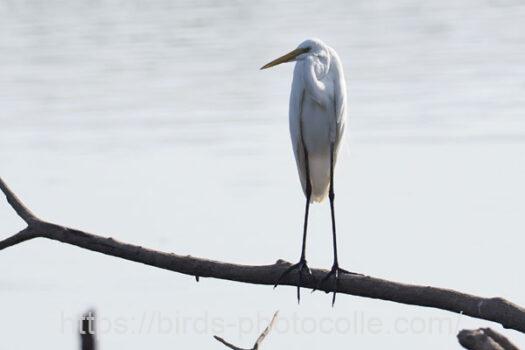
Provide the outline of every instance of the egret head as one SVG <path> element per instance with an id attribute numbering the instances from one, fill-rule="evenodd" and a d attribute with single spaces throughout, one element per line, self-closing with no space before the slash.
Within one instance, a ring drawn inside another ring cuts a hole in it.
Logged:
<path id="1" fill-rule="evenodd" d="M 330 62 L 330 55 L 328 46 L 318 39 L 307 39 L 300 44 L 296 49 L 276 59 L 261 67 L 261 69 L 265 69 L 270 68 L 279 64 L 289 62 L 300 61 L 304 60 L 308 58 L 312 59 L 320 63 L 326 67 L 328 67 Z"/>

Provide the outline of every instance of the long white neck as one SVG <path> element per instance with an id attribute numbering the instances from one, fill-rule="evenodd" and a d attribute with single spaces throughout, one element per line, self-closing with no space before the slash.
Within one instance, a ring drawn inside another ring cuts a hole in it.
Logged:
<path id="1" fill-rule="evenodd" d="M 339 76 L 342 76 L 341 67 L 337 55 L 334 50 L 329 47 L 325 47 L 318 55 L 312 55 L 297 63 L 296 73 L 301 75 L 304 82 L 304 88 L 311 98 L 324 107 L 333 104 L 333 95 L 334 85 Z"/>

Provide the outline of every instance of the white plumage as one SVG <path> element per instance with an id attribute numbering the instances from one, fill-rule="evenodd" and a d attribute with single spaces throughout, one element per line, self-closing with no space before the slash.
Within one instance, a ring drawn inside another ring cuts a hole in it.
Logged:
<path id="1" fill-rule="evenodd" d="M 298 270 L 299 276 L 297 287 L 297 297 L 300 301 L 300 288 L 303 274 L 310 274 L 305 255 L 309 207 L 311 202 L 322 202 L 329 194 L 331 214 L 334 254 L 334 263 L 329 273 L 319 282 L 319 286 L 334 277 L 332 305 L 334 304 L 338 286 L 338 279 L 341 274 L 350 272 L 339 267 L 337 252 L 334 198 L 333 173 L 345 128 L 346 116 L 346 86 L 342 66 L 336 51 L 317 39 L 308 39 L 299 45 L 296 49 L 285 55 L 276 59 L 261 68 L 266 69 L 282 63 L 296 61 L 290 97 L 289 114 L 289 122 L 292 145 L 300 179 L 306 198 L 306 202 L 302 245 L 300 261 L 286 269 L 277 280 L 276 285 L 287 275 L 292 271 Z"/>
<path id="2" fill-rule="evenodd" d="M 289 113 L 290 132 L 294 154 L 303 191 L 306 191 L 306 168 L 304 147 L 307 150 L 310 170 L 310 179 L 312 188 L 311 201 L 320 202 L 324 200 L 328 193 L 330 181 L 330 143 L 334 142 L 334 167 L 344 133 L 346 117 L 346 86 L 340 59 L 335 51 L 317 39 L 309 39 L 300 44 L 298 48 L 311 48 L 308 52 L 297 57 L 294 72 L 290 98 Z"/>

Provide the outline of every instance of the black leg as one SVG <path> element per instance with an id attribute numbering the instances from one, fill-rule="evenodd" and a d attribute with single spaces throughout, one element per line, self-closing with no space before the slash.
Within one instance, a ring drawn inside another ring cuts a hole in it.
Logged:
<path id="1" fill-rule="evenodd" d="M 305 258 L 306 245 L 307 231 L 308 221 L 311 196 L 311 185 L 310 181 L 309 170 L 308 160 L 306 157 L 306 162 L 305 166 L 306 172 L 306 187 L 305 192 L 306 198 L 305 211 L 303 229 L 302 251 L 301 252 L 301 261 L 306 259 Z M 305 152 L 306 154 L 306 149 Z"/>
<path id="2" fill-rule="evenodd" d="M 300 261 L 298 263 L 291 266 L 281 274 L 281 275 L 274 286 L 274 288 L 279 284 L 282 279 L 292 271 L 298 270 L 299 274 L 297 289 L 297 298 L 300 303 L 300 287 L 302 283 L 303 277 L 303 273 L 311 275 L 305 256 L 308 220 L 310 203 L 311 195 L 311 187 L 309 167 L 308 154 L 306 148 L 304 148 L 305 160 L 306 183 L 305 192 L 306 200 L 304 220 L 302 245 Z"/>
<path id="3" fill-rule="evenodd" d="M 333 265 L 330 271 L 320 282 L 318 288 L 325 282 L 333 276 L 335 280 L 334 283 L 334 289 L 332 301 L 332 306 L 334 305 L 338 288 L 339 280 L 339 276 L 344 273 L 355 274 L 339 267 L 337 249 L 336 229 L 335 214 L 334 202 L 335 198 L 334 187 L 334 145 L 332 142 L 330 149 L 330 176 L 329 195 L 331 214 L 333 245 L 334 258 Z"/>
<path id="4" fill-rule="evenodd" d="M 334 262 L 334 266 L 338 266 L 337 246 L 336 233 L 335 213 L 334 204 L 335 195 L 334 190 L 334 145 L 332 142 L 330 149 L 330 180 L 329 193 L 329 197 L 331 212 L 332 232 L 333 240 Z"/>

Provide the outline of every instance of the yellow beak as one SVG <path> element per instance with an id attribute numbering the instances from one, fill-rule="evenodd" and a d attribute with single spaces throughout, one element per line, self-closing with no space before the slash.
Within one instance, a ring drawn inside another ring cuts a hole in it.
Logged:
<path id="1" fill-rule="evenodd" d="M 298 48 L 272 61 L 260 68 L 261 70 L 264 69 L 270 68 L 279 64 L 289 62 L 293 60 L 298 56 L 309 51 L 309 49 L 307 48 Z"/>

